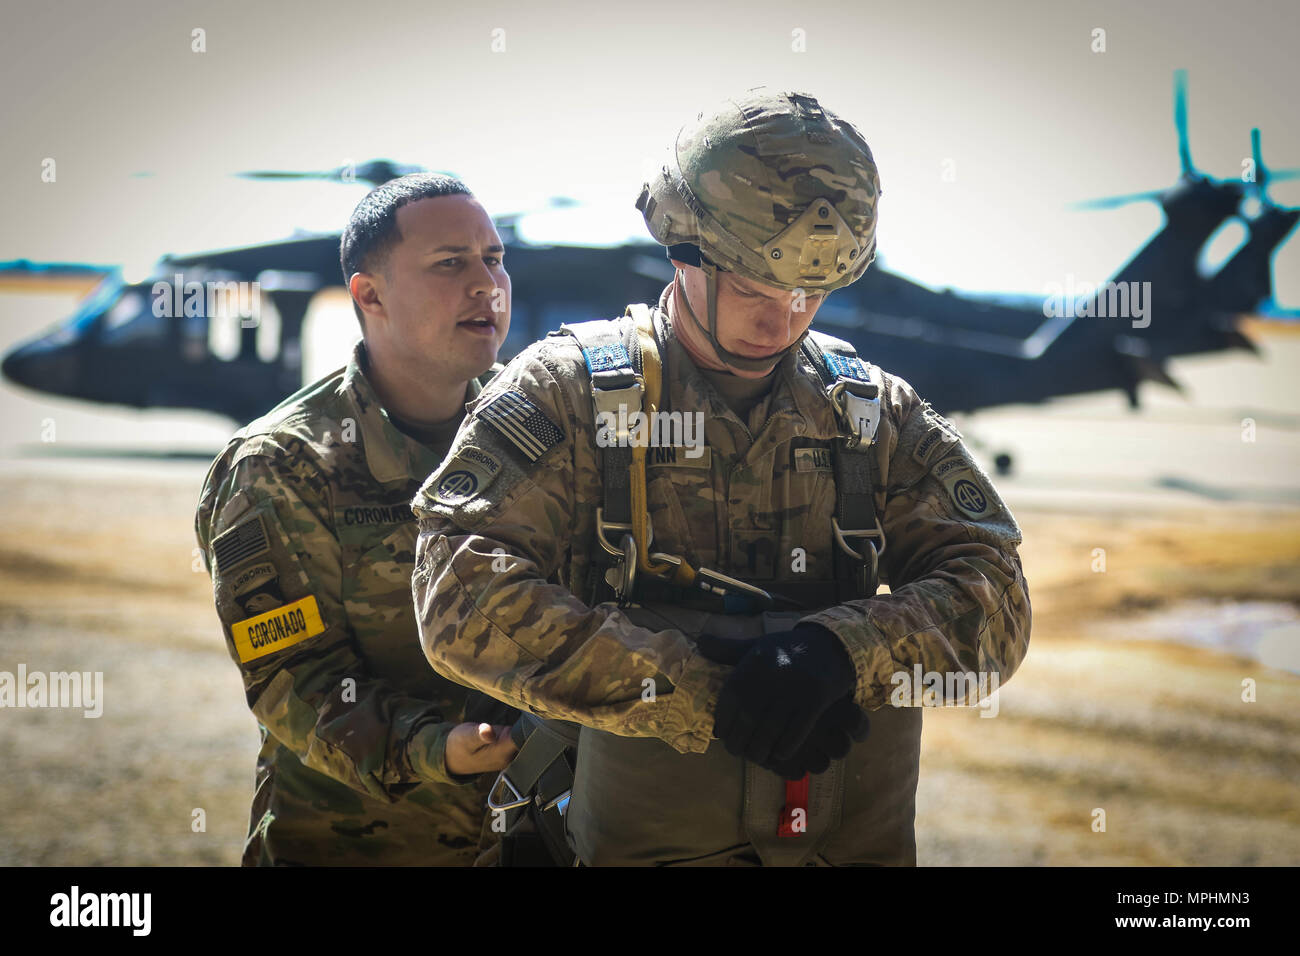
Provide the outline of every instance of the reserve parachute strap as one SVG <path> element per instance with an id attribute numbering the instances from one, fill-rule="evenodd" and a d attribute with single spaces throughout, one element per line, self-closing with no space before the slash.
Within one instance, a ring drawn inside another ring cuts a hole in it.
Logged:
<path id="1" fill-rule="evenodd" d="M 821 379 L 841 429 L 841 437 L 836 440 L 833 453 L 837 504 L 832 521 L 836 576 L 852 597 L 869 597 L 875 595 L 879 582 L 879 556 L 885 551 L 886 539 L 876 514 L 873 491 L 871 450 L 881 418 L 881 384 L 875 381 L 851 344 L 820 332 L 810 331 L 803 344 L 802 351 Z"/>
<path id="2" fill-rule="evenodd" d="M 499 773 L 488 795 L 487 807 L 494 814 L 506 814 L 507 826 L 502 838 L 503 848 L 519 837 L 520 828 L 529 820 L 556 866 L 574 865 L 574 855 L 566 842 L 564 818 L 573 786 L 573 770 L 565 754 L 576 753 L 579 726 L 565 722 L 542 719 L 530 713 L 522 713 L 513 730 L 519 750 L 508 766 Z"/>

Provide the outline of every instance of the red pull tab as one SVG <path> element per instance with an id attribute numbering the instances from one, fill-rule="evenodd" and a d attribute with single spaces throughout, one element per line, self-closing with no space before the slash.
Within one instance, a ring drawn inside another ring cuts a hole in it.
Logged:
<path id="1" fill-rule="evenodd" d="M 785 805 L 782 811 L 778 831 L 778 837 L 797 837 L 807 833 L 808 825 L 808 802 L 810 778 L 806 773 L 802 779 L 795 781 L 786 781 L 786 790 Z"/>

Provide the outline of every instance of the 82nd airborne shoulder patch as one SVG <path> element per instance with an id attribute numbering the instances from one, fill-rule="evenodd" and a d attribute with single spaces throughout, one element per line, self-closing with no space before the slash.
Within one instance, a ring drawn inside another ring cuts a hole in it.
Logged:
<path id="1" fill-rule="evenodd" d="M 448 461 L 434 490 L 434 500 L 449 506 L 461 505 L 482 493 L 495 479 L 501 470 L 501 464 L 490 454 L 473 446 L 464 446 L 453 458 Z"/>
<path id="2" fill-rule="evenodd" d="M 978 520 L 989 516 L 998 510 L 984 485 L 964 459 L 957 457 L 938 462 L 932 473 L 944 486 L 954 505 L 966 516 Z"/>

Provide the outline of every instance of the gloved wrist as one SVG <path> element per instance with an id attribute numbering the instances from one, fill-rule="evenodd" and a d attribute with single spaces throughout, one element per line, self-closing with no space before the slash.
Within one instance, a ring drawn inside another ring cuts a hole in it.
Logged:
<path id="1" fill-rule="evenodd" d="M 796 637 L 806 642 L 809 648 L 817 657 L 835 698 L 856 692 L 857 679 L 856 669 L 851 656 L 838 635 L 822 625 L 811 622 L 800 622 L 791 630 Z"/>

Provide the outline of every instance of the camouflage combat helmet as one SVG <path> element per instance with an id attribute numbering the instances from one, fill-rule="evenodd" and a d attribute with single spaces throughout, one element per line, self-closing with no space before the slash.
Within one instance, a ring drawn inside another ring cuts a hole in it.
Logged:
<path id="1" fill-rule="evenodd" d="M 643 188 L 637 203 L 655 240 L 668 247 L 672 258 L 698 265 L 705 272 L 708 295 L 707 328 L 686 303 L 687 312 L 726 364 L 749 370 L 766 370 L 777 356 L 755 361 L 726 351 L 716 339 L 716 274 L 719 268 L 786 291 L 830 292 L 858 280 L 875 256 L 876 208 L 881 186 L 871 151 L 860 132 L 806 94 L 776 92 L 759 87 L 733 99 L 711 114 L 702 113 L 680 130 L 660 170 Z M 797 341 L 780 355 L 799 346 Z"/>

